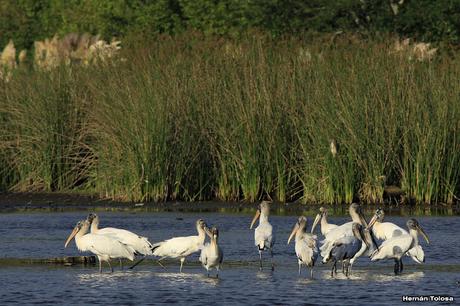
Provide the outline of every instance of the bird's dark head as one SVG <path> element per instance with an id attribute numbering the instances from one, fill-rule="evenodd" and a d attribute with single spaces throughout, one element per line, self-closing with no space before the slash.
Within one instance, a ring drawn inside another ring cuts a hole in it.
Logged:
<path id="1" fill-rule="evenodd" d="M 427 243 L 429 244 L 429 239 L 427 235 L 416 219 L 412 218 L 408 220 L 406 224 L 409 230 L 411 231 L 415 231 L 423 236 Z"/>
<path id="2" fill-rule="evenodd" d="M 90 213 L 89 215 L 88 213 L 87 219 L 90 223 L 94 221 L 93 220 L 97 218 L 98 216 L 94 213 Z"/>

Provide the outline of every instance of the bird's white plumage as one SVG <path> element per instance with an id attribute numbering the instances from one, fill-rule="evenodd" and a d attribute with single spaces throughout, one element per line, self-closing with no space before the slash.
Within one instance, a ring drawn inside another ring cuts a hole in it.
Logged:
<path id="1" fill-rule="evenodd" d="M 273 232 L 273 228 L 271 224 L 269 223 L 268 218 L 263 218 L 265 217 L 261 216 L 259 225 L 256 228 L 254 233 L 254 237 L 255 245 L 261 250 L 271 249 L 273 246 L 275 241 Z"/>
<path id="2" fill-rule="evenodd" d="M 323 258 L 327 256 L 333 246 L 334 242 L 344 237 L 349 236 L 353 236 L 352 227 L 353 222 L 348 222 L 335 228 L 331 230 L 325 235 L 325 239 L 321 242 L 322 244 L 320 248 L 321 252 L 321 255 Z"/>
<path id="3" fill-rule="evenodd" d="M 395 237 L 403 235 L 407 235 L 408 233 L 407 231 L 393 223 L 389 222 L 375 222 L 375 223 L 372 228 L 372 231 L 375 237 L 380 240 L 386 240 Z"/>
<path id="4" fill-rule="evenodd" d="M 153 244 L 152 248 L 153 252 L 153 255 L 161 257 L 159 261 L 165 258 L 179 258 L 181 263 L 180 272 L 182 272 L 182 268 L 186 257 L 191 254 L 197 252 L 203 248 L 205 237 L 205 229 L 206 225 L 203 220 L 199 219 L 196 223 L 196 227 L 198 234 L 197 236 L 176 237 L 160 242 Z"/>
<path id="5" fill-rule="evenodd" d="M 153 255 L 161 257 L 177 258 L 181 257 L 185 257 L 193 253 L 197 252 L 203 248 L 204 235 L 198 236 L 176 237 L 154 244 L 153 245 L 154 250 Z"/>
<path id="6" fill-rule="evenodd" d="M 130 260 L 134 260 L 134 254 L 132 250 L 129 246 L 123 244 L 117 240 L 104 235 L 92 234 L 87 234 L 80 237 L 76 236 L 76 242 L 77 248 L 81 251 L 89 251 L 98 256 L 101 260 L 107 261 L 112 258 L 126 258 Z"/>
<path id="7" fill-rule="evenodd" d="M 379 208 L 375 213 L 371 221 L 370 225 L 372 225 L 372 231 L 374 235 L 377 239 L 385 241 L 392 238 L 409 234 L 406 230 L 393 223 L 389 222 L 383 222 L 385 214 L 383 210 Z M 410 256 L 415 262 L 420 263 L 424 263 L 424 252 L 422 247 L 418 244 L 412 249 L 408 250 L 405 256 Z"/>
<path id="8" fill-rule="evenodd" d="M 75 238 L 77 248 L 81 251 L 90 251 L 98 257 L 99 263 L 99 269 L 102 273 L 102 261 L 107 261 L 110 266 L 110 259 L 114 258 L 134 260 L 134 250 L 130 247 L 114 238 L 106 235 L 88 234 L 90 224 L 88 220 L 84 220 L 77 223 L 77 225 L 67 240 L 64 246 L 67 246 L 71 239 Z"/>
<path id="9" fill-rule="evenodd" d="M 384 259 L 389 259 L 394 258 L 399 259 L 409 250 L 414 246 L 414 238 L 409 234 L 403 235 L 391 238 L 383 242 L 380 246 L 378 250 L 371 258 L 372 262 L 373 261 Z"/>
<path id="10" fill-rule="evenodd" d="M 303 264 L 309 267 L 314 266 L 318 256 L 317 237 L 318 236 L 306 233 L 302 233 L 299 237 L 296 236 L 295 246 L 295 250 L 299 263 Z"/>
<path id="11" fill-rule="evenodd" d="M 223 259 L 223 252 L 218 244 L 217 239 L 217 230 L 213 227 L 213 233 L 210 234 L 211 240 L 210 242 L 205 244 L 201 252 L 199 260 L 206 269 L 209 276 L 209 270 L 213 268 L 217 268 L 217 275 L 218 275 L 220 267 L 222 263 Z"/>

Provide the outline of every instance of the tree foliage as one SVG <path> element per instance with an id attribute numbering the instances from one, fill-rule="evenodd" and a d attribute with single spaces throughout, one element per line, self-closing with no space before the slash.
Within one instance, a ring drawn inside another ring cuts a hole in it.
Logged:
<path id="1" fill-rule="evenodd" d="M 4 46 L 12 38 L 19 48 L 30 48 L 35 40 L 51 36 L 57 33 L 62 35 L 71 32 L 88 32 L 101 35 L 105 38 L 126 36 L 135 33 L 154 35 L 158 33 L 177 33 L 187 30 L 196 30 L 209 34 L 237 36 L 244 31 L 254 28 L 276 35 L 299 33 L 350 32 L 357 32 L 367 35 L 373 35 L 377 33 L 391 33 L 427 41 L 442 41 L 455 44 L 459 42 L 460 10 L 460 0 L 398 0 L 308 0 L 171 0 L 64 0 L 0 0 L 0 46 Z"/>

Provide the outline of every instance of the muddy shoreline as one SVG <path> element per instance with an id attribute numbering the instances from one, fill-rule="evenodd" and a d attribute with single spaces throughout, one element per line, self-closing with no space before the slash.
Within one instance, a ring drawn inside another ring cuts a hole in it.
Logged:
<path id="1" fill-rule="evenodd" d="M 41 212 L 88 211 L 135 211 L 174 212 L 216 212 L 239 213 L 249 213 L 254 211 L 257 205 L 253 203 L 241 202 L 222 202 L 216 201 L 194 202 L 148 202 L 144 203 L 126 202 L 118 202 L 100 198 L 94 195 L 73 194 L 59 193 L 0 193 L 0 213 L 17 212 Z M 453 205 L 437 204 L 439 205 L 424 205 L 412 206 L 405 204 L 386 204 L 382 206 L 391 214 L 399 215 L 402 214 L 425 215 L 456 215 L 460 216 L 460 206 L 458 203 Z M 295 215 L 303 213 L 316 213 L 321 205 L 307 205 L 296 202 L 297 203 L 273 203 L 272 206 L 273 211 L 278 214 L 284 214 Z M 339 215 L 347 214 L 348 205 L 329 205 L 331 213 Z M 364 205 L 366 211 L 373 211 L 378 205 Z"/>

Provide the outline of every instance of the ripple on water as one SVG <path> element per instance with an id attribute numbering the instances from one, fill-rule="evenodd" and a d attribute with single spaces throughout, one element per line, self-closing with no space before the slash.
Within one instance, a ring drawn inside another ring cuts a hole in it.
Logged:
<path id="1" fill-rule="evenodd" d="M 338 278 L 330 279 L 330 266 L 320 264 L 315 268 L 313 280 L 308 278 L 309 270 L 302 269 L 302 276 L 298 276 L 293 244 L 285 244 L 295 217 L 274 216 L 272 220 L 278 240 L 275 246 L 275 272 L 258 270 L 257 252 L 253 243 L 253 232 L 248 229 L 252 216 L 230 215 L 212 213 L 206 214 L 145 213 L 141 214 L 121 213 L 103 213 L 101 217 L 101 225 L 127 228 L 158 241 L 172 236 L 187 235 L 193 232 L 195 219 L 203 217 L 208 223 L 220 226 L 220 239 L 224 254 L 224 265 L 219 279 L 205 277 L 205 271 L 196 263 L 198 255 L 191 256 L 185 263 L 183 274 L 177 273 L 179 266 L 178 260 L 167 262 L 167 272 L 151 261 L 147 260 L 133 271 L 121 271 L 99 274 L 96 267 L 28 266 L 16 266 L 0 265 L 0 304 L 60 304 L 85 305 L 89 304 L 156 305 L 164 303 L 177 303 L 191 305 L 202 305 L 204 300 L 214 304 L 247 304 L 256 305 L 279 304 L 318 304 L 355 305 L 364 303 L 380 305 L 385 304 L 393 305 L 401 302 L 401 294 L 417 295 L 424 294 L 450 294 L 458 297 L 460 287 L 456 284 L 460 279 L 458 235 L 454 229 L 460 227 L 460 217 L 422 217 L 418 218 L 430 237 L 431 245 L 423 244 L 427 261 L 424 265 L 415 264 L 408 258 L 404 259 L 405 269 L 402 275 L 396 277 L 392 274 L 393 261 L 370 263 L 368 259 L 359 259 L 355 265 L 353 275 L 348 279 L 339 273 Z M 77 220 L 86 217 L 81 213 L 57 213 L 51 214 L 24 214 L 0 215 L 0 253 L 0 257 L 54 257 L 78 255 L 74 244 L 64 250 L 63 243 Z M 407 218 L 388 217 L 389 220 L 403 226 Z M 343 223 L 347 218 L 330 218 L 330 222 Z M 269 258 L 264 257 L 264 266 L 269 268 Z"/>

